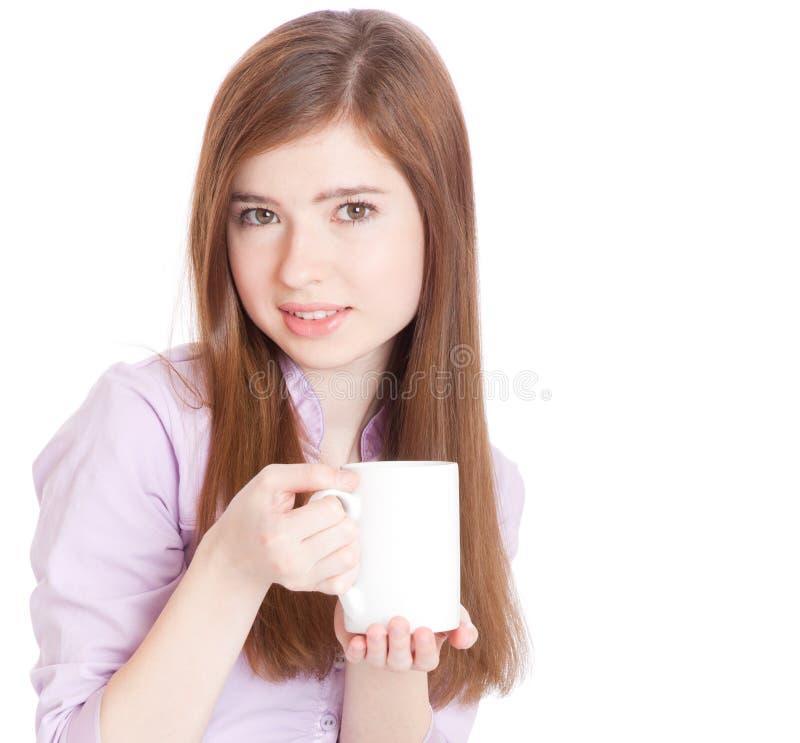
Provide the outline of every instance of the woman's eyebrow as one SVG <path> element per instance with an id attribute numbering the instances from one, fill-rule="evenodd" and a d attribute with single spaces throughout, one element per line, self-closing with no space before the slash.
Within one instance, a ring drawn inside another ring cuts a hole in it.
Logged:
<path id="1" fill-rule="evenodd" d="M 386 194 L 387 192 L 382 189 L 373 186 L 365 185 L 360 185 L 353 187 L 339 187 L 321 192 L 312 199 L 312 204 L 318 204 L 328 200 L 366 193 Z M 270 204 L 282 209 L 282 205 L 274 198 L 251 193 L 233 192 L 230 198 L 231 203 L 238 202 L 256 202 Z"/>

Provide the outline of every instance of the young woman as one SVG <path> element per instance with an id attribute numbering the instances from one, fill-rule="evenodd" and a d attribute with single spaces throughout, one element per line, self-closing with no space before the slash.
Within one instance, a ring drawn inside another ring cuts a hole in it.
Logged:
<path id="1" fill-rule="evenodd" d="M 313 12 L 274 29 L 238 60 L 218 91 L 207 123 L 193 197 L 189 252 L 198 340 L 133 364 L 116 363 L 102 374 L 83 403 L 34 460 L 33 475 L 41 510 L 30 556 L 37 581 L 30 607 L 41 656 L 30 674 L 39 699 L 36 718 L 38 742 L 247 741 L 466 741 L 481 697 L 493 690 L 506 695 L 526 672 L 528 640 L 511 573 L 524 497 L 519 469 L 489 442 L 481 388 L 473 190 L 467 132 L 450 76 L 430 40 L 415 26 L 386 11 Z M 446 634 L 419 627 L 412 636 L 403 616 L 356 636 L 345 631 L 340 596 L 353 584 L 358 571 L 358 533 L 336 497 L 307 504 L 310 493 L 330 486 L 354 490 L 358 478 L 338 468 L 348 461 L 435 459 L 460 463 L 462 625 Z"/>

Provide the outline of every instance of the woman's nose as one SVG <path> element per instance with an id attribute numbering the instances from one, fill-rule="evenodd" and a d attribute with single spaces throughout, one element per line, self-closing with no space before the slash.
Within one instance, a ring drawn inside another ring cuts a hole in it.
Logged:
<path id="1" fill-rule="evenodd" d="M 293 226 L 286 234 L 282 257 L 279 268 L 280 279 L 288 286 L 302 286 L 314 281 L 320 281 L 327 278 L 331 269 L 333 257 L 330 246 L 321 231 L 307 226 Z"/>

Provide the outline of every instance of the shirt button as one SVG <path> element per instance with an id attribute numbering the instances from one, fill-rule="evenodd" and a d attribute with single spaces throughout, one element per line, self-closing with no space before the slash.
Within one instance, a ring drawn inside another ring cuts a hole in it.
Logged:
<path id="1" fill-rule="evenodd" d="M 335 669 L 340 670 L 345 667 L 345 655 L 341 652 L 337 652 L 333 664 Z"/>
<path id="2" fill-rule="evenodd" d="M 330 711 L 326 711 L 323 715 L 320 720 L 320 726 L 322 730 L 327 732 L 335 729 L 338 725 L 338 718 L 334 713 Z"/>

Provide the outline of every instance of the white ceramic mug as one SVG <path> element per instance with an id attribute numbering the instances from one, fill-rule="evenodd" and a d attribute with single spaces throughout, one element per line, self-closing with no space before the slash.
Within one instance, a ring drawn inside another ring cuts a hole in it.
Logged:
<path id="1" fill-rule="evenodd" d="M 353 493 L 335 489 L 327 489 L 315 492 L 309 502 L 331 495 L 338 496 L 346 513 L 359 526 L 360 566 L 355 583 L 340 598 L 344 611 L 344 624 L 348 632 L 365 634 L 370 624 L 377 623 L 387 626 L 394 616 L 401 616 L 408 620 L 412 634 L 421 625 L 439 633 L 456 629 L 460 622 L 460 520 L 458 466 L 457 462 L 405 460 L 348 463 L 342 468 L 356 471 L 361 481 Z"/>

